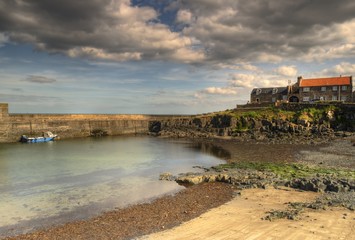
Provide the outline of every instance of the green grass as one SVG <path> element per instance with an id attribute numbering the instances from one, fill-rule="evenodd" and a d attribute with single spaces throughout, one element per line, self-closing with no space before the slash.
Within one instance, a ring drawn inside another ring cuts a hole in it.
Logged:
<path id="1" fill-rule="evenodd" d="M 310 177 L 318 175 L 327 176 L 331 176 L 340 178 L 355 179 L 355 171 L 348 169 L 340 169 L 321 167 L 295 163 L 272 163 L 250 162 L 237 162 L 239 163 L 221 164 L 214 168 L 221 170 L 224 169 L 240 168 L 238 169 L 251 169 L 261 171 L 265 171 L 272 172 L 276 174 L 282 178 L 287 179 L 306 177 Z"/>

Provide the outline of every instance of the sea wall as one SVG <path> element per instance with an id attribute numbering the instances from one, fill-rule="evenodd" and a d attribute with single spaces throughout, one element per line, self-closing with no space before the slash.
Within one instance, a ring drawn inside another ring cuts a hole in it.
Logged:
<path id="1" fill-rule="evenodd" d="M 20 139 L 21 135 L 36 136 L 41 136 L 43 132 L 50 131 L 58 135 L 63 139 L 67 138 L 84 137 L 92 136 L 97 134 L 110 135 L 146 134 L 149 132 L 149 126 L 151 122 L 160 121 L 164 121 L 167 119 L 178 119 L 186 117 L 184 116 L 158 115 L 127 115 L 105 114 L 14 114 L 8 113 L 8 104 L 0 104 L 0 143 L 9 142 L 16 142 Z"/>

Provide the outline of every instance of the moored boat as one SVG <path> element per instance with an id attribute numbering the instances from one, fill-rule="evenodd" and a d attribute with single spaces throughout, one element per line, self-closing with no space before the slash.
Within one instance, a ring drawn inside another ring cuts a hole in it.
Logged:
<path id="1" fill-rule="evenodd" d="M 52 141 L 59 136 L 55 135 L 57 134 L 53 134 L 53 133 L 48 131 L 48 132 L 43 133 L 43 136 L 37 137 L 27 137 L 26 135 L 22 135 L 20 141 L 20 142 L 29 143 L 46 142 Z"/>

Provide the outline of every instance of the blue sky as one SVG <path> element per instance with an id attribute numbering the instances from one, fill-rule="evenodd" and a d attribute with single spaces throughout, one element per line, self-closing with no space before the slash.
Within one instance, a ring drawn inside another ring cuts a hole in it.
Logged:
<path id="1" fill-rule="evenodd" d="M 235 0 L 196 0 L 192 1 L 176 0 L 120 0 L 54 1 L 46 0 L 30 1 L 0 1 L 0 102 L 8 102 L 12 113 L 132 113 L 155 114 L 186 114 L 203 113 L 233 108 L 248 101 L 251 89 L 255 87 L 286 86 L 290 79 L 293 83 L 300 74 L 306 78 L 345 75 L 355 75 L 355 3 L 351 1 L 316 0 L 312 1 L 262 0 L 247 1 Z"/>

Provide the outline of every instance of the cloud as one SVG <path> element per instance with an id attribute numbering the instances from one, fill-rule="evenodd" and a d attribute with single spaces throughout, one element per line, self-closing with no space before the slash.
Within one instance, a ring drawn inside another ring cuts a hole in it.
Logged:
<path id="1" fill-rule="evenodd" d="M 316 0 L 312 1 L 304 0 L 293 1 L 273 0 L 266 1 L 262 0 L 245 1 L 239 0 L 198 0 L 190 1 L 184 0 L 170 1 L 170 5 L 161 9 L 158 1 L 151 1 L 150 6 L 134 6 L 130 0 L 97 0 L 75 1 L 69 0 L 55 1 L 41 0 L 33 1 L 18 0 L 14 1 L 0 1 L 0 45 L 7 41 L 33 44 L 37 49 L 51 53 L 62 53 L 72 57 L 118 61 L 166 60 L 193 64 L 202 63 L 217 64 L 223 62 L 224 65 L 232 66 L 242 62 L 255 62 L 278 63 L 285 60 L 295 60 L 318 61 L 355 56 L 355 36 L 353 32 L 355 25 L 355 5 L 352 0 Z M 168 11 L 176 14 L 175 20 L 168 23 L 159 18 Z"/>
<path id="2" fill-rule="evenodd" d="M 177 11 L 177 16 L 176 18 L 177 22 L 182 23 L 191 23 L 192 19 L 192 15 L 190 11 L 184 9 Z"/>
<path id="3" fill-rule="evenodd" d="M 278 67 L 275 71 L 277 73 L 283 76 L 290 77 L 295 77 L 297 74 L 297 68 L 294 66 L 282 66 Z"/>
<path id="4" fill-rule="evenodd" d="M 231 80 L 231 85 L 235 87 L 248 88 L 253 88 L 255 85 L 256 80 L 257 82 L 258 77 L 257 75 L 251 74 L 231 74 L 229 79 Z"/>
<path id="5" fill-rule="evenodd" d="M 235 88 L 229 87 L 222 87 L 224 88 L 218 87 L 209 87 L 200 92 L 203 93 L 208 94 L 225 95 L 233 95 L 237 94 L 237 92 Z"/>
<path id="6" fill-rule="evenodd" d="M 204 57 L 203 49 L 193 49 L 194 39 L 170 30 L 169 26 L 163 24 L 158 20 L 159 12 L 151 7 L 140 7 L 132 6 L 130 0 L 96 0 L 78 1 L 64 0 L 59 3 L 46 0 L 39 0 L 31 2 L 23 0 L 0 2 L 0 32 L 6 32 L 10 40 L 14 42 L 33 44 L 37 49 L 51 53 L 63 53 L 71 57 L 79 57 L 93 59 L 101 59 L 113 61 L 162 60 L 169 60 L 189 63 L 202 61 Z"/>
<path id="7" fill-rule="evenodd" d="M 54 102 L 62 100 L 61 98 L 48 96 L 29 95 L 25 95 L 9 94 L 1 94 L 0 92 L 0 102 L 4 102 L 25 103 L 31 103 L 36 102 L 34 103 L 41 102 L 39 103 L 48 102 Z M 31 101 L 27 101 L 30 99 L 31 99 Z"/>
<path id="8" fill-rule="evenodd" d="M 207 52 L 208 59 L 212 61 L 233 61 L 237 60 L 267 62 L 278 62 L 288 59 L 319 61 L 347 56 L 354 56 L 354 36 L 353 31 L 355 23 L 354 15 L 355 5 L 351 0 L 334 1 L 330 0 L 319 0 L 309 1 L 305 0 L 293 1 L 271 0 L 267 1 L 261 0 L 246 1 L 236 0 L 203 0 L 187 1 L 181 0 L 181 8 L 190 10 L 193 21 L 183 31 L 186 36 L 193 37 L 201 41 Z"/>
<path id="9" fill-rule="evenodd" d="M 264 71 L 260 69 L 258 72 L 253 73 L 239 74 L 241 73 L 231 74 L 229 76 L 229 85 L 238 88 L 244 88 L 250 90 L 250 89 L 258 87 L 258 88 L 263 87 L 272 87 L 285 86 L 287 85 L 287 81 L 284 77 L 274 73 L 274 72 L 269 73 L 271 72 Z"/>
<path id="10" fill-rule="evenodd" d="M 249 63 L 229 63 L 221 62 L 214 65 L 217 67 L 215 68 L 220 69 L 225 69 L 238 70 L 255 71 L 259 71 L 259 69 L 258 67 L 253 65 Z"/>
<path id="11" fill-rule="evenodd" d="M 336 65 L 328 69 L 323 70 L 319 75 L 327 76 L 344 75 L 353 75 L 355 72 L 355 64 L 354 64 L 347 62 L 343 62 L 341 63 Z"/>
<path id="12" fill-rule="evenodd" d="M 29 75 L 29 77 L 28 75 L 24 81 L 32 82 L 34 83 L 47 84 L 56 82 L 56 79 L 50 78 L 43 76 L 33 75 Z"/>
<path id="13" fill-rule="evenodd" d="M 0 47 L 4 46 L 6 42 L 7 44 L 8 41 L 8 37 L 4 34 L 0 32 Z"/>

